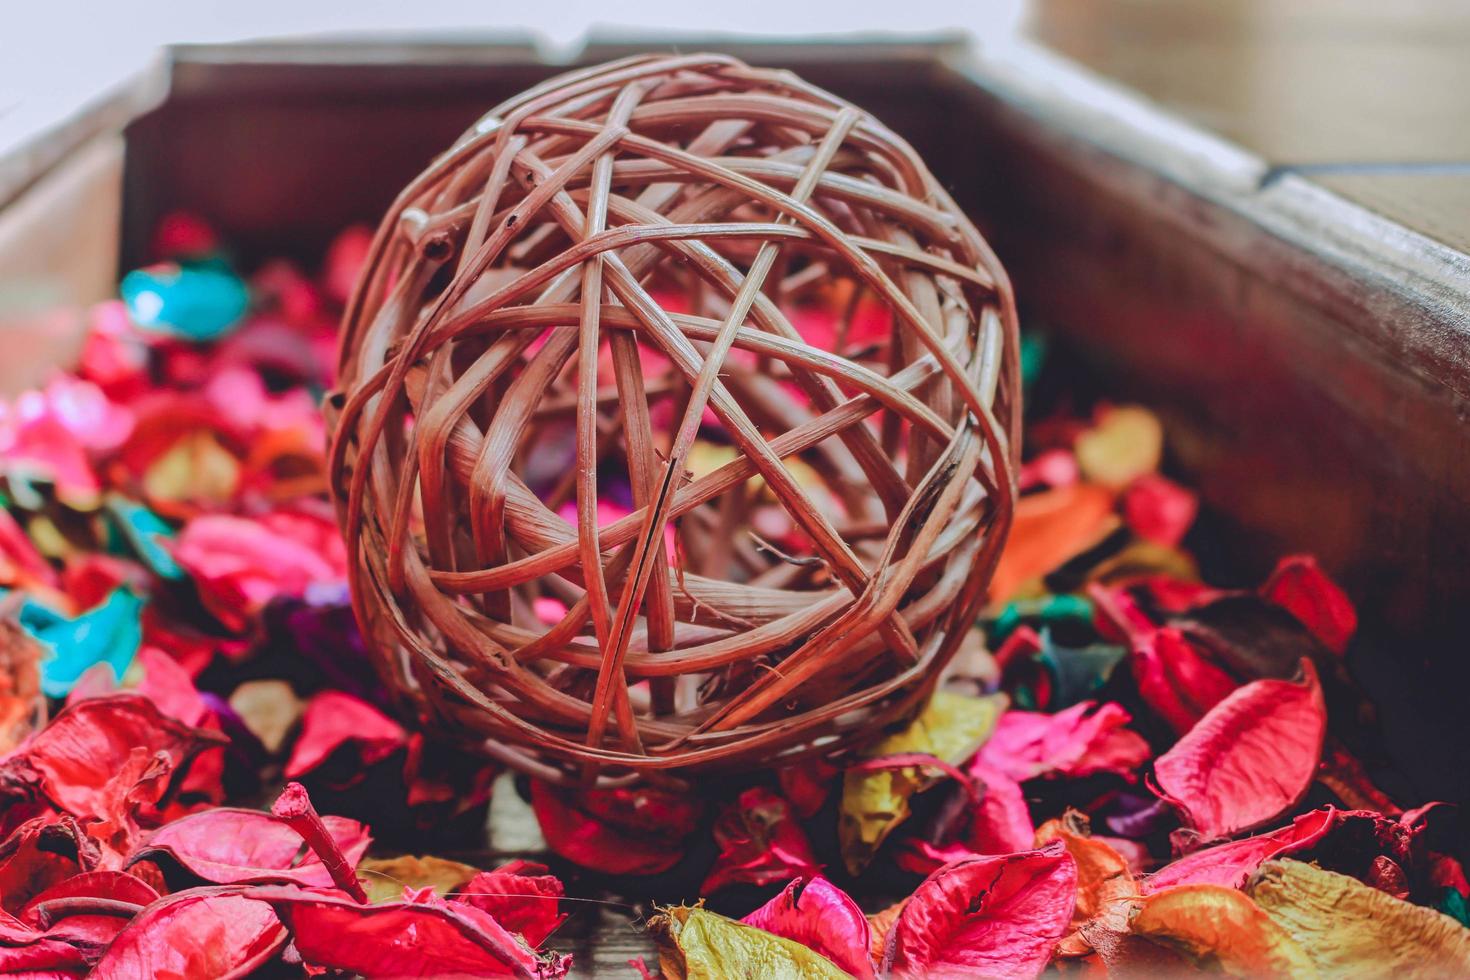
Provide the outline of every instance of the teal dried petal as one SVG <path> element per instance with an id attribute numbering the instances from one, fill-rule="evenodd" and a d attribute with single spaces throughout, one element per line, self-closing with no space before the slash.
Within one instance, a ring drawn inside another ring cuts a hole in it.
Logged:
<path id="1" fill-rule="evenodd" d="M 106 663 L 111 669 L 115 679 L 119 681 L 135 657 L 142 638 L 141 614 L 146 601 L 124 587 L 114 591 L 104 602 L 74 618 L 70 618 L 29 599 L 20 610 L 21 625 L 47 648 L 50 654 L 42 663 L 42 689 L 46 695 L 57 698 L 66 696 L 84 672 L 98 663 Z"/>
<path id="2" fill-rule="evenodd" d="M 138 556 L 148 568 L 161 578 L 175 580 L 183 578 L 185 573 L 175 560 L 166 543 L 174 537 L 174 530 L 170 525 L 147 507 L 118 495 L 112 495 L 106 505 L 114 527 L 120 534 L 127 549 Z"/>
<path id="3" fill-rule="evenodd" d="M 987 638 L 992 647 L 999 646 L 1022 622 L 1030 622 L 1042 628 L 1056 628 L 1064 626 L 1090 627 L 1094 616 L 1093 601 L 1085 594 L 1063 593 L 1037 598 L 1016 600 L 1007 604 L 987 628 Z"/>
<path id="4" fill-rule="evenodd" d="M 119 290 L 132 319 L 140 328 L 191 341 L 211 341 L 227 335 L 239 322 L 249 306 L 249 291 L 243 280 L 223 261 L 211 260 L 187 264 L 165 263 L 129 272 L 122 280 Z"/>
<path id="5" fill-rule="evenodd" d="M 1042 630 L 1043 649 L 1035 658 L 1050 677 L 1051 683 L 1047 709 L 1053 711 L 1067 707 L 1094 696 L 1108 681 L 1117 665 L 1127 655 L 1127 649 L 1121 645 L 1093 644 L 1078 648 L 1063 647 L 1053 642 L 1049 630 Z"/>
<path id="6" fill-rule="evenodd" d="M 1020 345 L 1021 376 L 1024 388 L 1029 389 L 1039 375 L 1045 362 L 1048 344 L 1046 336 L 1030 330 L 1022 335 Z"/>
<path id="7" fill-rule="evenodd" d="M 1444 888 L 1444 893 L 1433 908 L 1454 919 L 1464 926 L 1470 927 L 1470 905 L 1465 897 L 1459 891 L 1452 887 Z"/>

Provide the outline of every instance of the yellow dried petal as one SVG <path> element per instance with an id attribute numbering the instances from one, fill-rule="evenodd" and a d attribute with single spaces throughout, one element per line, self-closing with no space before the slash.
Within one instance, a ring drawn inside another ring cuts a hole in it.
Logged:
<path id="1" fill-rule="evenodd" d="M 826 978 L 847 978 L 851 976 L 827 959 L 804 945 L 734 921 L 699 907 L 679 907 L 668 909 L 650 921 L 649 926 L 659 944 L 661 972 L 670 980 L 726 980 L 731 977 L 765 980 L 822 980 Z"/>
<path id="2" fill-rule="evenodd" d="M 1131 924 L 1131 933 L 1178 950 L 1202 965 L 1215 967 L 1227 975 L 1257 978 L 1316 977 L 1316 968 L 1301 946 L 1241 891 L 1214 885 L 1189 885 L 1166 889 L 1143 899 Z"/>
<path id="3" fill-rule="evenodd" d="M 207 431 L 195 430 L 183 436 L 149 466 L 142 479 L 144 493 L 150 499 L 166 501 L 223 501 L 232 498 L 239 480 L 240 462 Z"/>
<path id="4" fill-rule="evenodd" d="M 893 770 L 859 771 L 849 770 L 844 776 L 839 830 L 844 862 L 854 875 L 866 867 L 886 836 L 909 816 L 909 798 L 933 784 L 938 777 L 931 771 L 912 766 Z M 1008 703 L 1004 695 L 974 697 L 940 690 L 932 697 L 927 707 L 907 728 L 878 742 L 864 753 L 866 758 L 912 753 L 928 754 L 956 766 L 968 760 L 985 742 Z"/>
<path id="5" fill-rule="evenodd" d="M 1383 978 L 1470 976 L 1470 931 L 1455 920 L 1432 909 L 1403 901 L 1350 877 L 1301 862 L 1283 859 L 1264 864 L 1247 891 L 1260 908 L 1300 945 L 1323 975 Z"/>
<path id="6" fill-rule="evenodd" d="M 432 885 L 435 894 L 442 897 L 469 882 L 481 870 L 473 866 L 433 856 L 402 856 L 386 859 L 366 858 L 357 866 L 357 876 L 372 903 L 401 900 L 405 886 L 419 889 Z"/>
<path id="7" fill-rule="evenodd" d="M 1138 406 L 1119 406 L 1107 412 L 1095 427 L 1077 437 L 1074 449 L 1081 472 L 1088 481 L 1115 489 L 1122 489 L 1138 477 L 1156 471 L 1160 464 L 1163 445 L 1163 427 L 1153 412 Z"/>

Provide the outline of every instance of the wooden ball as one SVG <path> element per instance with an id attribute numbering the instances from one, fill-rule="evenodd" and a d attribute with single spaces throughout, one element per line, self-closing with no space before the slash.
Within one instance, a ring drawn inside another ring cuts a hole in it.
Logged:
<path id="1" fill-rule="evenodd" d="M 989 247 L 905 142 L 871 116 L 783 71 L 753 68 L 726 56 L 637 56 L 559 77 L 493 109 L 403 191 L 380 226 L 345 315 L 338 390 L 330 401 L 333 488 L 351 553 L 353 606 L 382 673 L 407 707 L 493 756 L 541 777 L 583 785 L 782 765 L 816 755 L 835 758 L 917 710 L 975 619 L 1011 519 L 1020 404 L 1015 309 L 1006 275 Z"/>

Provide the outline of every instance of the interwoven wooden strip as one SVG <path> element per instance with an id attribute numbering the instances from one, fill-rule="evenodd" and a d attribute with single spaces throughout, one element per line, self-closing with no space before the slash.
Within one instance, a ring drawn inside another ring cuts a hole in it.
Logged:
<path id="1" fill-rule="evenodd" d="M 1010 522 L 1020 400 L 1015 307 L 997 258 L 907 144 L 869 115 L 783 71 L 756 69 L 719 55 L 632 58 L 556 78 L 494 109 L 404 190 L 381 225 L 344 320 L 339 389 L 330 400 L 333 480 L 344 531 L 354 556 L 352 601 L 383 673 L 406 705 L 523 770 L 564 782 L 675 779 L 696 771 L 777 765 L 815 754 L 834 756 L 917 708 L 973 622 Z"/>

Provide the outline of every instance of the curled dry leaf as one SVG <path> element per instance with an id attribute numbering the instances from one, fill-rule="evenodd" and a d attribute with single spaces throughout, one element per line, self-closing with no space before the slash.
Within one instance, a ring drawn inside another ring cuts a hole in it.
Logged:
<path id="1" fill-rule="evenodd" d="M 91 975 L 95 980 L 128 980 L 139 977 L 245 977 L 274 957 L 286 941 L 287 933 L 270 905 L 225 888 L 197 888 L 164 897 L 140 912 L 115 938 Z"/>
<path id="2" fill-rule="evenodd" d="M 1292 937 L 1321 975 L 1387 978 L 1411 976 L 1442 977 L 1470 975 L 1470 931 L 1450 917 L 1432 909 L 1406 902 L 1354 879 L 1301 862 L 1285 859 L 1266 863 L 1246 892 L 1283 932 Z"/>
<path id="3" fill-rule="evenodd" d="M 132 861 L 153 860 L 166 856 L 200 879 L 219 884 L 290 882 L 312 886 L 330 887 L 334 880 L 319 855 L 311 848 L 304 848 L 302 836 L 281 818 L 260 811 L 232 808 L 214 808 L 180 818 L 157 830 L 133 856 Z M 366 827 L 354 820 L 329 815 L 321 820 L 349 862 L 356 864 L 372 841 Z"/>
<path id="4" fill-rule="evenodd" d="M 759 977 L 763 980 L 816 980 L 845 978 L 849 975 L 825 957 L 801 943 L 731 920 L 699 907 L 680 907 L 668 908 L 650 921 L 649 927 L 659 945 L 660 968 L 667 980 L 721 980 L 732 977 Z"/>
<path id="5" fill-rule="evenodd" d="M 148 759 L 164 758 L 172 769 L 178 769 L 202 749 L 223 740 L 219 733 L 193 728 L 165 716 L 149 698 L 134 694 L 118 694 L 85 700 L 67 708 L 17 753 L 38 776 L 40 788 L 57 808 L 79 818 L 116 820 L 128 804 L 127 799 L 137 782 L 137 775 L 126 763 L 139 751 Z"/>
<path id="6" fill-rule="evenodd" d="M 858 874 L 866 867 L 885 838 L 909 816 L 909 798 L 937 781 L 932 767 L 905 766 L 896 768 L 868 769 L 856 768 L 844 773 L 839 831 L 844 861 L 851 873 Z M 971 757 L 990 736 L 1007 703 L 1005 696 L 972 697 L 940 690 L 907 728 L 883 739 L 864 753 L 868 760 L 915 754 L 929 756 L 944 764 L 957 767 Z"/>
<path id="7" fill-rule="evenodd" d="M 1228 975 L 1255 978 L 1315 977 L 1314 965 L 1301 946 L 1243 892 L 1214 885 L 1185 885 L 1153 894 L 1140 901 L 1131 923 L 1131 933 L 1180 951 L 1198 965 L 1211 967 Z"/>
<path id="8" fill-rule="evenodd" d="M 825 878 L 817 877 L 812 879 L 796 878 L 782 892 L 741 920 L 745 924 L 799 943 L 819 953 L 859 980 L 870 980 L 874 975 L 871 957 L 870 923 L 850 896 Z"/>
<path id="9" fill-rule="evenodd" d="M 1133 638 L 1130 651 L 1130 665 L 1140 696 L 1177 734 L 1185 734 L 1211 709 L 1239 686 L 1234 678 L 1207 656 L 1178 629 L 1170 626 L 1143 632 Z"/>
<path id="10" fill-rule="evenodd" d="M 1091 837 L 1086 817 L 1072 810 L 1062 817 L 1049 821 L 1035 831 L 1035 846 L 1042 847 L 1054 841 L 1061 842 L 1075 862 L 1077 870 L 1077 894 L 1071 925 L 1074 931 L 1100 913 L 1104 907 L 1115 900 L 1134 897 L 1140 891 L 1126 857 L 1104 841 Z"/>
<path id="11" fill-rule="evenodd" d="M 1259 680 L 1241 687 L 1209 711 L 1204 718 L 1155 763 L 1155 778 L 1161 796 L 1178 810 L 1188 826 L 1204 841 L 1229 837 L 1271 821 L 1294 807 L 1305 795 L 1321 755 L 1326 726 L 1326 709 L 1315 669 L 1309 660 L 1301 661 L 1301 680 Z"/>
<path id="12" fill-rule="evenodd" d="M 1047 964 L 1058 941 L 1066 934 L 1072 917 L 1077 885 L 1076 864 L 1059 841 L 1042 849 L 1010 855 L 968 859 L 945 866 L 925 880 L 903 906 L 885 943 L 885 960 L 895 977 L 1025 977 L 1038 975 Z"/>
<path id="13" fill-rule="evenodd" d="M 948 862 L 978 855 L 1007 854 L 1032 848 L 1036 832 L 1022 787 L 1009 776 L 976 759 L 967 768 L 979 798 L 965 801 L 963 814 L 958 818 L 958 832 L 952 841 L 935 843 L 917 838 L 908 841 L 896 860 L 904 869 L 926 875 Z"/>
<path id="14" fill-rule="evenodd" d="M 481 871 L 474 866 L 433 856 L 402 855 L 394 858 L 364 858 L 356 864 L 356 874 L 371 903 L 401 899 L 405 887 L 417 891 L 427 887 L 437 896 L 441 898 L 469 883 Z"/>

